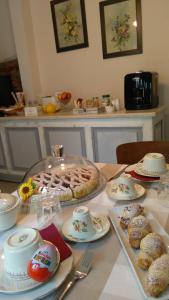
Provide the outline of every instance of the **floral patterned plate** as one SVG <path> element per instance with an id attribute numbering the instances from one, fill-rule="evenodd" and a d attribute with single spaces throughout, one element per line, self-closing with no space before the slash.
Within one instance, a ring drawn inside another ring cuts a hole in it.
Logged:
<path id="1" fill-rule="evenodd" d="M 106 190 L 109 197 L 114 200 L 123 201 L 135 200 L 139 198 L 144 195 L 145 191 L 144 187 L 138 184 L 134 184 L 134 186 L 136 191 L 136 195 L 132 195 L 127 193 L 124 192 L 126 191 L 120 193 L 119 191 L 118 184 L 114 181 L 108 182 Z"/>
<path id="2" fill-rule="evenodd" d="M 101 238 L 107 234 L 110 228 L 110 223 L 108 218 L 106 217 L 108 216 L 92 213 L 91 214 L 92 216 L 96 221 L 99 225 L 100 228 L 101 226 L 101 230 L 100 230 L 93 235 L 92 238 L 88 239 L 83 239 L 77 238 L 71 235 L 70 232 L 71 225 L 72 221 L 72 218 L 71 218 L 64 223 L 62 227 L 62 232 L 64 236 L 66 239 L 71 241 L 83 243 L 90 242 L 97 240 Z"/>

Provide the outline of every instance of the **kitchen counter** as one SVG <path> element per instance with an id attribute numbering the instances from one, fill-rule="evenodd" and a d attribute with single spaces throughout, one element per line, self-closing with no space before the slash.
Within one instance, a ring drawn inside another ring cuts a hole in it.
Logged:
<path id="1" fill-rule="evenodd" d="M 55 113 L 49 114 L 42 113 L 37 116 L 31 116 L 27 117 L 21 114 L 17 115 L 6 116 L 2 117 L 2 118 L 6 120 L 17 119 L 21 120 L 22 119 L 27 119 L 31 120 L 38 119 L 56 119 L 54 118 L 61 119 L 79 119 L 86 118 L 93 119 L 91 118 L 97 119 L 98 117 L 102 119 L 106 118 L 110 118 L 129 117 L 146 117 L 150 116 L 153 117 L 162 112 L 164 112 L 165 108 L 165 106 L 161 106 L 156 108 L 144 110 L 130 110 L 122 109 L 118 111 L 112 113 L 108 113 L 104 112 L 105 113 L 87 113 L 75 114 L 71 111 L 69 112 L 59 111 Z M 0 121 L 2 121 L 1 117 Z"/>
<path id="2" fill-rule="evenodd" d="M 86 157 L 90 160 L 96 162 L 101 162 L 116 163 L 116 147 L 120 144 L 128 142 L 147 140 L 162 140 L 164 137 L 164 119 L 165 107 L 161 106 L 153 109 L 132 111 L 121 110 L 110 114 L 106 113 L 90 114 L 74 114 L 71 112 L 58 112 L 50 115 L 42 114 L 36 117 L 26 117 L 22 115 L 18 116 L 8 116 L 0 118 L 0 179 L 20 180 L 26 172 L 33 164 L 51 154 L 51 145 L 56 144 L 62 144 L 64 147 L 64 153 L 67 154 L 81 155 Z"/>

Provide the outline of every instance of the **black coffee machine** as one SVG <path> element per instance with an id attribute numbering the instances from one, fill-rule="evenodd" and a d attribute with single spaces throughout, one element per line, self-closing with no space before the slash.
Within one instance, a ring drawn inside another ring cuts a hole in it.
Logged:
<path id="1" fill-rule="evenodd" d="M 125 104 L 125 108 L 128 110 L 146 109 L 153 108 L 158 106 L 158 73 L 154 72 L 148 72 L 140 71 L 138 72 L 125 75 L 124 82 Z"/>

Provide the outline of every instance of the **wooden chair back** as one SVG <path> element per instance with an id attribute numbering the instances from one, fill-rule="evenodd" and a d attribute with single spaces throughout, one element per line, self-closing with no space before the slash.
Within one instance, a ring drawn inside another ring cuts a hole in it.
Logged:
<path id="1" fill-rule="evenodd" d="M 145 154 L 150 153 L 161 153 L 165 156 L 167 164 L 168 162 L 169 164 L 169 141 L 143 141 L 141 142 L 133 142 L 129 143 L 121 144 L 116 148 L 116 153 L 117 163 L 122 164 L 134 164 L 136 163 L 143 158 Z"/>

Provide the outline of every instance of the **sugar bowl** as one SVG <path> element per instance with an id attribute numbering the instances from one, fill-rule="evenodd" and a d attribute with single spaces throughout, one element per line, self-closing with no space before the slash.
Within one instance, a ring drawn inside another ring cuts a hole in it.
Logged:
<path id="1" fill-rule="evenodd" d="M 16 224 L 20 206 L 20 202 L 19 200 L 16 196 L 6 193 L 0 193 L 0 231 L 2 231 L 6 230 L 10 228 Z"/>

